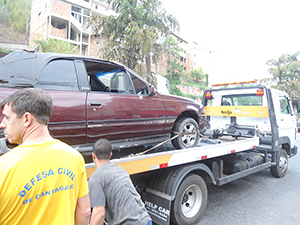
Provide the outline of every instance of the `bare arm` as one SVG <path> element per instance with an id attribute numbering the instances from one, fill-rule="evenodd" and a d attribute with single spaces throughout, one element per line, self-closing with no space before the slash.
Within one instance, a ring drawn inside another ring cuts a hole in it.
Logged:
<path id="1" fill-rule="evenodd" d="M 102 225 L 104 224 L 105 216 L 105 207 L 103 206 L 99 206 L 97 207 L 93 207 L 92 214 L 91 213 L 91 218 L 90 225 Z"/>
<path id="2" fill-rule="evenodd" d="M 87 195 L 83 197 L 78 199 L 77 201 L 77 205 L 75 211 L 75 225 L 87 225 L 89 224 L 90 210 L 90 203 L 89 196 L 87 193 Z"/>

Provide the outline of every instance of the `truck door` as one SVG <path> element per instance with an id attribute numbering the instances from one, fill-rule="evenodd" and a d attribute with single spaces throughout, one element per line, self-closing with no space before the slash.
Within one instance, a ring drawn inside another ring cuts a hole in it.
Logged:
<path id="1" fill-rule="evenodd" d="M 283 95 L 284 94 L 278 94 L 274 99 L 274 103 L 278 128 L 279 128 L 279 136 L 281 137 L 286 136 L 290 138 L 291 144 L 295 141 L 296 137 L 296 122 L 292 107 L 291 108 L 291 103 L 287 96 Z"/>

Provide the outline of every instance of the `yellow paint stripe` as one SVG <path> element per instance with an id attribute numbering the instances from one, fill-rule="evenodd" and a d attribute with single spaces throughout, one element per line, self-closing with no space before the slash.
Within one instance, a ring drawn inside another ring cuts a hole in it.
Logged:
<path id="1" fill-rule="evenodd" d="M 267 106 L 207 106 L 205 107 L 206 115 L 211 116 L 221 116 L 240 117 L 269 117 L 268 108 Z"/>
<path id="2" fill-rule="evenodd" d="M 96 170 L 96 164 L 95 166 L 90 168 L 86 168 L 87 179 L 89 179 L 94 171 Z"/>
<path id="3" fill-rule="evenodd" d="M 126 162 L 117 163 L 115 164 L 120 166 L 127 171 L 130 175 L 133 174 L 149 171 L 150 171 L 151 167 L 153 166 L 157 166 L 159 165 L 168 163 L 172 155 L 172 154 L 168 155 L 160 156 L 136 160 L 130 160 Z M 96 166 L 91 168 L 86 168 L 87 178 L 89 179 L 92 174 L 96 169 Z"/>
<path id="4" fill-rule="evenodd" d="M 151 168 L 151 166 L 154 166 L 163 164 L 168 163 L 172 155 L 163 155 L 165 156 L 160 156 L 147 158 L 138 160 L 131 161 L 120 163 L 115 163 L 120 166 L 124 169 L 130 174 L 135 174 L 137 173 L 149 171 Z"/>

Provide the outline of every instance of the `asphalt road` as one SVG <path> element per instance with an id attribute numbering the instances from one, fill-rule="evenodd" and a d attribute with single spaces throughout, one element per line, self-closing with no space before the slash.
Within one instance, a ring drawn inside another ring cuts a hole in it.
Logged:
<path id="1" fill-rule="evenodd" d="M 282 178 L 276 178 L 271 175 L 269 169 L 261 171 L 255 174 L 221 186 L 208 185 L 208 202 L 205 213 L 201 220 L 197 225 L 254 225 L 258 224 L 269 225 L 293 225 L 300 224 L 300 153 L 298 149 L 298 154 L 294 157 L 289 159 L 289 166 L 286 176 Z"/>

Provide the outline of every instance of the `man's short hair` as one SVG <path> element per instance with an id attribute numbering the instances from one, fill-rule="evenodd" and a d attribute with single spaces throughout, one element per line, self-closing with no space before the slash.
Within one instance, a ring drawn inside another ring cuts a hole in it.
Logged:
<path id="1" fill-rule="evenodd" d="M 109 159 L 110 157 L 111 152 L 112 148 L 111 143 L 106 139 L 100 139 L 96 141 L 93 146 L 93 152 L 99 160 L 100 159 Z"/>
<path id="2" fill-rule="evenodd" d="M 49 122 L 52 113 L 53 107 L 51 96 L 45 91 L 41 89 L 33 88 L 26 88 L 17 91 L 10 95 L 6 98 L 4 100 L 1 104 L 2 111 L 5 105 L 9 105 L 14 113 L 16 113 L 18 118 L 23 117 L 24 113 L 28 112 L 32 114 L 39 123 L 47 125 Z"/>

